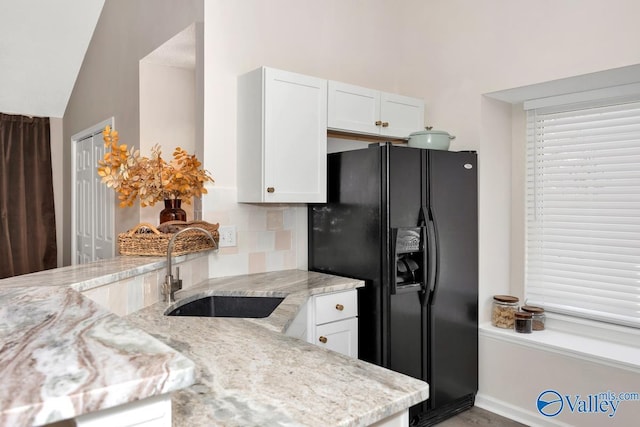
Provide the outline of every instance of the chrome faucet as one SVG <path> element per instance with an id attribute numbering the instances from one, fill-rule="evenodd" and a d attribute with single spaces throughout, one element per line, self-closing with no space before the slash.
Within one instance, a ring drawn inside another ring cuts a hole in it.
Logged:
<path id="1" fill-rule="evenodd" d="M 182 289 L 182 281 L 179 277 L 179 267 L 176 268 L 176 276 L 175 280 L 172 274 L 171 255 L 176 237 L 180 234 L 187 231 L 200 231 L 207 235 L 214 244 L 214 249 L 218 250 L 218 245 L 213 236 L 208 230 L 200 227 L 187 227 L 180 230 L 173 235 L 170 240 L 167 247 L 167 257 L 165 281 L 162 287 L 162 293 L 164 296 L 164 302 L 175 302 L 175 292 Z"/>

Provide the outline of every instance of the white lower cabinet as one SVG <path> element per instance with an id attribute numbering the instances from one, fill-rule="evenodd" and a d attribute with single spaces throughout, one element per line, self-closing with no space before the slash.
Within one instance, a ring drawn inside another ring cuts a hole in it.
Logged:
<path id="1" fill-rule="evenodd" d="M 172 427 L 172 414 L 171 397 L 169 393 L 160 395 L 102 410 L 85 414 L 72 419 L 61 421 L 46 425 L 46 427 L 111 427 L 115 426 L 122 427 Z"/>
<path id="2" fill-rule="evenodd" d="M 357 318 L 352 318 L 315 326 L 315 332 L 316 336 L 315 340 L 315 344 L 352 357 L 357 357 L 358 353 L 357 348 L 357 329 L 358 325 Z"/>
<path id="3" fill-rule="evenodd" d="M 350 290 L 312 296 L 297 316 L 287 331 L 287 335 L 296 337 L 317 345 L 357 359 L 358 352 L 357 292 L 354 288 Z"/>
<path id="4" fill-rule="evenodd" d="M 162 395 L 133 402 L 112 408 L 96 412 L 83 415 L 75 419 L 77 427 L 107 427 L 111 426 L 130 427 L 171 427 L 172 423 L 171 404 L 171 399 L 170 394 Z"/>
<path id="5" fill-rule="evenodd" d="M 386 418 L 375 423 L 370 425 L 369 427 L 405 427 L 409 425 L 409 413 L 408 409 L 406 409 Z"/>

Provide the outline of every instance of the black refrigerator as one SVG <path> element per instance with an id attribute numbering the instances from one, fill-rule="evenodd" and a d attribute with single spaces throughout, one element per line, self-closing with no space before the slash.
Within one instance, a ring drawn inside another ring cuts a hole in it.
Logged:
<path id="1" fill-rule="evenodd" d="M 420 149 L 380 142 L 364 149 L 328 154 L 328 203 L 309 205 L 309 270 L 365 279 L 366 287 L 358 289 L 359 358 L 428 382 L 430 386 L 430 398 L 410 409 L 411 425 L 421 426 L 432 425 L 473 406 L 478 383 L 478 250 L 477 189 L 477 156 L 475 152 L 457 152 Z"/>

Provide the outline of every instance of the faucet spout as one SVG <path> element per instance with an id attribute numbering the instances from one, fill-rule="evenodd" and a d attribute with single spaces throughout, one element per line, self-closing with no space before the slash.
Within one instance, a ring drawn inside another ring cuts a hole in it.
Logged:
<path id="1" fill-rule="evenodd" d="M 172 274 L 172 256 L 171 256 L 173 249 L 175 240 L 181 233 L 189 231 L 199 231 L 205 234 L 214 244 L 214 249 L 218 250 L 218 245 L 212 234 L 204 228 L 192 226 L 180 230 L 173 235 L 169 241 L 167 248 L 167 257 L 165 281 L 163 285 L 162 293 L 163 293 L 165 302 L 175 302 L 175 292 L 182 289 L 182 281 L 179 277 L 179 269 L 177 269 L 177 274 L 175 280 Z"/>

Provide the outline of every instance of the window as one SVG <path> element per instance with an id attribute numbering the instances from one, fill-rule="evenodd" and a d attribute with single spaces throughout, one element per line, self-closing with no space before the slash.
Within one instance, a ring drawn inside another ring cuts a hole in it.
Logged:
<path id="1" fill-rule="evenodd" d="M 542 306 L 547 310 L 640 328 L 640 97 L 606 102 L 593 102 L 560 106 L 543 106 L 527 110 L 527 140 L 526 297 L 527 303 Z"/>

